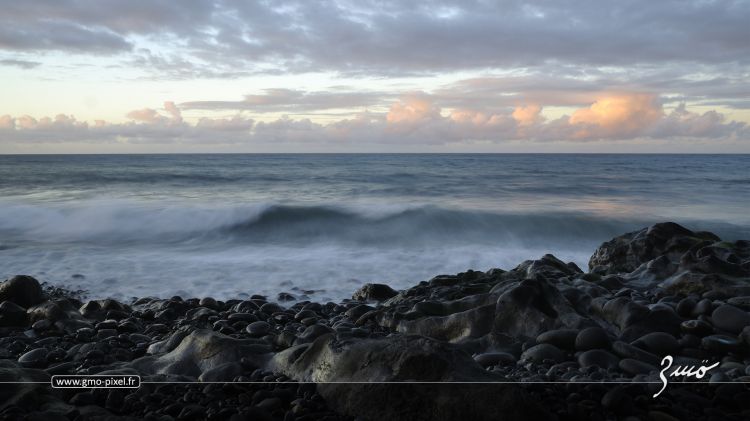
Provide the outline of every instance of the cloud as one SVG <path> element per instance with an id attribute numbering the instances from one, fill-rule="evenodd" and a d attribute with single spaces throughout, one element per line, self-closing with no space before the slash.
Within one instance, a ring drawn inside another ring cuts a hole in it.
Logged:
<path id="1" fill-rule="evenodd" d="M 637 93 L 627 93 L 601 97 L 588 108 L 576 110 L 569 119 L 570 124 L 580 127 L 575 136 L 582 138 L 616 138 L 631 137 L 643 133 L 662 118 L 664 113 L 656 95 Z"/>
<path id="2" fill-rule="evenodd" d="M 204 110 L 249 110 L 257 113 L 286 111 L 287 112 L 311 112 L 343 108 L 367 107 L 380 104 L 383 99 L 387 97 L 385 94 L 377 92 L 326 91 L 310 92 L 300 90 L 284 89 L 274 88 L 276 89 L 265 89 L 262 94 L 251 94 L 245 95 L 242 101 L 194 101 L 181 103 L 180 107 L 185 109 Z"/>
<path id="3" fill-rule="evenodd" d="M 126 117 L 139 122 L 151 124 L 179 124 L 183 121 L 180 109 L 175 104 L 173 101 L 165 101 L 163 107 L 164 110 L 169 116 L 162 115 L 157 109 L 147 108 L 131 111 L 126 114 Z"/>
<path id="4" fill-rule="evenodd" d="M 31 69 L 36 67 L 40 65 L 40 62 L 24 60 L 10 59 L 0 59 L 0 65 L 5 66 L 11 66 L 18 67 L 22 69 Z"/>
<path id="5" fill-rule="evenodd" d="M 91 54 L 107 54 L 130 50 L 133 46 L 126 38 L 105 28 L 88 28 L 73 22 L 64 22 L 42 19 L 29 21 L 27 24 L 11 20 L 7 19 L 0 19 L 0 49 L 14 51 L 41 51 L 48 50 L 77 52 Z"/>
<path id="6" fill-rule="evenodd" d="M 684 103 L 658 121 L 648 132 L 649 136 L 656 137 L 672 137 L 705 138 L 713 139 L 728 138 L 747 140 L 750 135 L 750 128 L 746 123 L 733 121 L 727 123 L 725 116 L 713 110 L 705 112 L 701 114 L 688 111 Z"/>
<path id="7" fill-rule="evenodd" d="M 15 129 L 15 119 L 14 119 L 9 115 L 4 115 L 0 116 L 0 130 L 11 130 Z"/>
<path id="8" fill-rule="evenodd" d="M 104 0 L 93 3 L 70 0 L 4 3 L 0 22 L 0 49 L 16 51 L 58 51 L 97 54 L 129 54 L 132 59 L 142 58 L 145 65 L 186 71 L 195 75 L 237 74 L 236 69 L 271 72 L 335 71 L 340 73 L 389 75 L 491 68 L 527 68 L 553 64 L 572 64 L 583 68 L 648 64 L 747 64 L 750 51 L 747 22 L 750 17 L 750 3 L 739 1 L 630 0 L 619 2 L 581 2 L 570 0 L 529 4 L 525 2 L 431 1 L 409 4 L 393 0 L 339 0 L 266 2 L 133 0 L 129 1 Z"/>
<path id="9" fill-rule="evenodd" d="M 390 108 L 386 116 L 386 121 L 397 126 L 402 125 L 413 125 L 440 118 L 440 108 L 435 105 L 431 100 L 424 96 L 416 95 L 412 95 L 395 102 Z"/>
<path id="10" fill-rule="evenodd" d="M 203 117 L 191 122 L 185 120 L 179 107 L 168 100 L 161 109 L 147 108 L 132 111 L 126 115 L 130 120 L 124 123 L 88 122 L 78 121 L 72 116 L 61 114 L 53 118 L 24 116 L 14 117 L 7 115 L 0 117 L 0 145 L 41 144 L 73 142 L 112 143 L 139 145 L 164 144 L 201 145 L 264 145 L 285 150 L 285 145 L 305 145 L 316 148 L 340 150 L 370 148 L 380 146 L 390 150 L 413 146 L 471 145 L 476 142 L 498 145 L 513 141 L 520 141 L 530 145 L 554 142 L 643 141 L 651 139 L 691 142 L 707 140 L 714 142 L 746 142 L 746 149 L 750 144 L 750 129 L 746 123 L 728 120 L 715 110 L 702 113 L 690 112 L 684 104 L 666 113 L 659 97 L 653 94 L 620 92 L 616 93 L 600 93 L 597 100 L 567 116 L 550 120 L 544 118 L 542 104 L 523 105 L 497 112 L 472 109 L 443 110 L 432 96 L 424 93 L 413 93 L 394 102 L 387 112 L 361 112 L 352 117 L 324 123 L 305 118 L 284 117 L 268 121 L 259 121 L 239 115 L 223 118 Z"/>
<path id="11" fill-rule="evenodd" d="M 164 108 L 169 115 L 171 116 L 171 120 L 177 122 L 182 122 L 182 117 L 181 110 L 177 107 L 173 101 L 166 101 L 164 104 Z"/>
<path id="12" fill-rule="evenodd" d="M 543 118 L 541 114 L 542 107 L 538 105 L 529 105 L 525 106 L 519 106 L 513 111 L 512 116 L 521 126 L 528 126 L 536 124 L 540 122 Z"/>
<path id="13" fill-rule="evenodd" d="M 160 114 L 155 109 L 147 108 L 131 111 L 125 115 L 128 118 L 137 121 L 151 124 L 162 123 L 169 121 L 169 118 L 165 117 Z"/>

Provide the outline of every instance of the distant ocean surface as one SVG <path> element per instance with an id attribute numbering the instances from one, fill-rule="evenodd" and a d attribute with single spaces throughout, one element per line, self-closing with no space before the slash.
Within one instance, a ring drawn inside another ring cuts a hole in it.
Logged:
<path id="1" fill-rule="evenodd" d="M 511 268 L 521 262 L 550 252 L 585 269 L 588 259 L 598 245 L 614 236 L 661 221 L 671 220 L 696 230 L 711 230 L 726 239 L 750 238 L 750 155 L 412 155 L 92 155 L 0 156 L 0 279 L 25 273 L 57 285 L 88 290 L 91 297 L 184 296 L 242 297 L 256 292 L 273 296 L 281 290 L 318 299 L 342 299 L 366 282 L 384 282 L 396 288 L 406 287 L 440 274 L 451 274 L 470 269 Z"/>

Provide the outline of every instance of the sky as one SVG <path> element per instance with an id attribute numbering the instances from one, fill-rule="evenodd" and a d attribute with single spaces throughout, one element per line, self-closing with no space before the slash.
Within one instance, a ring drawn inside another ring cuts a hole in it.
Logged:
<path id="1" fill-rule="evenodd" d="M 201 152 L 623 152 L 750 153 L 750 1 L 630 0 L 467 1 L 305 0 L 300 1 L 122 0 L 0 0 L 0 153 L 178 153 Z"/>

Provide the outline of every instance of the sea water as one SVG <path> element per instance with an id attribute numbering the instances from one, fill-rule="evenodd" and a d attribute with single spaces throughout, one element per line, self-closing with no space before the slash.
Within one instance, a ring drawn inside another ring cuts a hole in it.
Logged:
<path id="1" fill-rule="evenodd" d="M 29 274 L 52 284 L 88 291 L 89 297 L 184 296 L 242 297 L 257 293 L 273 296 L 283 291 L 320 300 L 345 298 L 364 282 L 382 282 L 401 289 L 437 275 L 494 268 L 511 269 L 523 261 L 551 253 L 586 270 L 588 259 L 598 245 L 612 237 L 661 221 L 675 221 L 695 230 L 710 230 L 729 240 L 750 237 L 750 155 L 422 154 L 335 154 L 205 155 L 50 155 L 0 156 L 0 280 L 15 274 Z"/>

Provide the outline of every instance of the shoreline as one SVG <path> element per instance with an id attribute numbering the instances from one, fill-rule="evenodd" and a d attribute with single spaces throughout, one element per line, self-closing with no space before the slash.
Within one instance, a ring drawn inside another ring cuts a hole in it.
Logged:
<path id="1" fill-rule="evenodd" d="M 98 389 L 59 391 L 44 385 L 3 386 L 9 398 L 0 403 L 0 413 L 69 415 L 75 411 L 92 419 L 140 418 L 157 419 L 351 419 L 451 419 L 469 414 L 483 420 L 502 410 L 511 420 L 533 417 L 572 419 L 590 415 L 666 419 L 705 415 L 698 402 L 724 417 L 748 417 L 750 408 L 743 402 L 721 397 L 729 386 L 733 394 L 750 394 L 750 252 L 750 241 L 723 242 L 710 232 L 694 232 L 673 223 L 664 223 L 616 237 L 598 247 L 586 271 L 549 255 L 523 262 L 512 270 L 471 271 L 438 276 L 398 292 L 383 284 L 367 284 L 340 303 L 296 302 L 287 308 L 262 296 L 222 301 L 209 298 L 138 299 L 127 304 L 108 299 L 83 302 L 59 289 L 44 291 L 34 278 L 17 276 L 0 285 L 0 378 L 43 379 L 55 374 L 138 374 L 146 381 L 205 382 L 171 386 L 145 384 L 135 391 Z M 671 383 L 657 400 L 651 396 L 660 388 L 660 362 L 665 355 L 674 355 L 676 365 L 700 364 L 702 360 L 721 361 L 698 385 Z M 489 382 L 495 385 L 457 385 L 450 382 Z M 212 387 L 211 382 L 240 382 L 224 387 Z M 158 403 L 143 396 L 160 395 Z M 438 383 L 421 386 L 410 381 Z"/>

